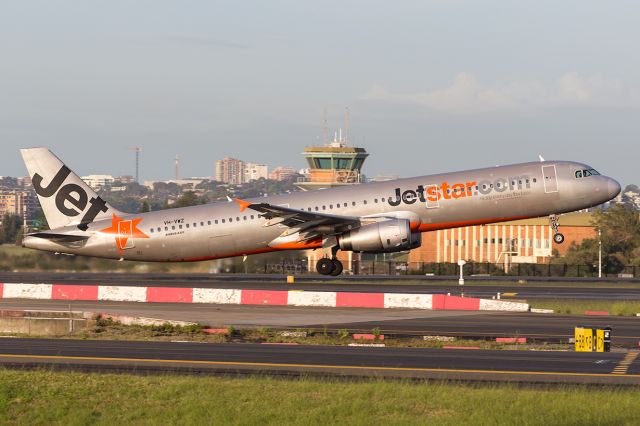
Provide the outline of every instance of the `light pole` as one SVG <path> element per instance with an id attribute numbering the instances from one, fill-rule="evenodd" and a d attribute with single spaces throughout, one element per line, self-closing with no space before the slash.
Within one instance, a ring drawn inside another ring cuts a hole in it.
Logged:
<path id="1" fill-rule="evenodd" d="M 602 248 L 601 233 L 601 229 L 599 226 L 598 231 L 598 238 L 599 236 L 598 243 L 599 250 L 598 253 L 598 277 L 602 279 Z"/>
<path id="2" fill-rule="evenodd" d="M 461 260 L 458 261 L 458 265 L 460 268 L 460 274 L 459 281 L 459 285 L 464 285 L 463 268 L 466 263 L 466 261 L 461 259 Z"/>

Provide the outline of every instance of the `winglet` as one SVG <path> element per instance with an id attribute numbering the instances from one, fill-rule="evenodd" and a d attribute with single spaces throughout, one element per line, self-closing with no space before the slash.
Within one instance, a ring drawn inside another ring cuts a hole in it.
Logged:
<path id="1" fill-rule="evenodd" d="M 238 198 L 235 198 L 234 201 L 240 205 L 240 212 L 242 212 L 246 210 L 246 208 L 250 207 L 252 203 Z"/>
<path id="2" fill-rule="evenodd" d="M 544 162 L 545 160 L 542 155 L 539 155 L 539 158 L 540 162 Z"/>

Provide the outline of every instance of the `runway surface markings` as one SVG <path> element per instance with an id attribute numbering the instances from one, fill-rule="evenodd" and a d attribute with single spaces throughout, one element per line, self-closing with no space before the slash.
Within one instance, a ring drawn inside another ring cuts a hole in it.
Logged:
<path id="1" fill-rule="evenodd" d="M 614 369 L 611 374 L 620 375 L 626 375 L 630 366 L 635 360 L 639 356 L 640 352 L 636 351 L 631 351 L 627 353 L 627 354 Z"/>
<path id="2" fill-rule="evenodd" d="M 391 371 L 447 373 L 468 373 L 512 375 L 551 376 L 584 377 L 611 377 L 616 375 L 610 373 L 553 372 L 522 371 L 463 369 L 423 368 L 363 366 L 334 365 L 287 363 L 272 363 L 250 362 L 224 361 L 184 360 L 151 359 L 139 358 L 124 358 L 77 356 L 22 355 L 14 354 L 0 354 L 0 358 L 27 359 L 81 361 L 130 362 L 172 364 L 189 364 L 219 366 L 291 368 L 354 370 Z M 640 378 L 640 374 L 627 374 L 619 377 Z"/>

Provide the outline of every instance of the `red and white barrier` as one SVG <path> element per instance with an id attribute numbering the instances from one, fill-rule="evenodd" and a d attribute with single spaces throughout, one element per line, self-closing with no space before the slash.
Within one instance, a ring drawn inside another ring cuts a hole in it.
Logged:
<path id="1" fill-rule="evenodd" d="M 259 290 L 168 287 L 146 287 L 99 285 L 36 284 L 6 283 L 0 285 L 0 299 L 34 299 L 57 300 L 98 301 L 116 301 L 158 303 L 195 303 L 294 306 L 325 307 L 430 309 L 437 310 L 504 311 L 523 312 L 529 310 L 529 304 L 523 303 L 433 294 L 370 293 L 350 292 L 330 292 L 287 290 Z"/>

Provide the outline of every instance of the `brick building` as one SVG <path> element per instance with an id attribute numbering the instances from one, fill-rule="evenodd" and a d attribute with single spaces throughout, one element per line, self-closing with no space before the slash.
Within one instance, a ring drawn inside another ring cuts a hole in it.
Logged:
<path id="1" fill-rule="evenodd" d="M 423 233 L 422 247 L 410 251 L 408 262 L 436 262 L 455 263 L 459 260 L 478 262 L 503 263 L 508 261 L 512 263 L 547 263 L 555 249 L 562 257 L 572 242 L 578 243 L 587 238 L 597 237 L 597 229 L 591 224 L 592 214 L 587 212 L 580 212 L 561 215 L 559 219 L 560 231 L 565 237 L 564 244 L 554 244 L 553 233 L 547 218 L 538 218 L 505 222 L 488 225 L 480 225 Z"/>

